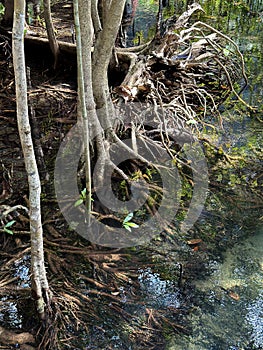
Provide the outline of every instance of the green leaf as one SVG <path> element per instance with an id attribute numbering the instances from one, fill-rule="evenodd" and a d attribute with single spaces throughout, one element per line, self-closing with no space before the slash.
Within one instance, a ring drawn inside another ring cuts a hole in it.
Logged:
<path id="1" fill-rule="evenodd" d="M 5 6 L 4 8 L 3 4 L 0 3 L 0 15 L 4 15 L 5 10 Z"/>
<path id="2" fill-rule="evenodd" d="M 12 226 L 15 222 L 15 220 L 11 220 L 11 221 L 7 223 L 4 227 L 4 228 L 8 228 Z"/>
<path id="3" fill-rule="evenodd" d="M 131 228 L 126 224 L 124 224 L 123 227 L 127 230 L 131 232 Z"/>
<path id="4" fill-rule="evenodd" d="M 128 222 L 124 224 L 130 227 L 137 228 L 140 226 L 133 222 Z"/>
<path id="5" fill-rule="evenodd" d="M 217 179 L 217 181 L 222 181 L 223 179 L 223 175 L 222 174 L 218 174 Z"/>
<path id="6" fill-rule="evenodd" d="M 78 207 L 79 206 L 84 202 L 83 198 L 78 199 L 74 204 L 74 207 Z"/>
<path id="7" fill-rule="evenodd" d="M 85 187 L 81 192 L 81 197 L 84 199 L 86 199 L 86 194 L 87 190 Z"/>
<path id="8" fill-rule="evenodd" d="M 129 220 L 130 222 L 130 220 L 133 216 L 134 214 L 133 213 L 129 213 L 125 218 L 123 221 L 123 224 L 127 223 Z"/>
<path id="9" fill-rule="evenodd" d="M 8 229 L 5 227 L 4 228 L 4 232 L 9 233 L 7 234 L 13 235 L 13 231 Z"/>

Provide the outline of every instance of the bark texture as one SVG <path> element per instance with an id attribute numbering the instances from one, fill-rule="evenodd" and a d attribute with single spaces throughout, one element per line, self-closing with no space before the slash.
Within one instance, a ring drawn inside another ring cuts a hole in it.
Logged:
<path id="1" fill-rule="evenodd" d="M 20 138 L 28 179 L 29 188 L 30 220 L 31 244 L 32 290 L 33 297 L 36 301 L 37 311 L 42 318 L 45 314 L 45 301 L 48 302 L 49 285 L 48 284 L 44 262 L 43 239 L 43 234 L 41 218 L 41 210 L 40 201 L 41 187 L 39 175 L 35 157 L 28 114 L 27 91 L 26 70 L 24 52 L 24 34 L 25 12 L 25 0 L 15 0 L 14 4 L 15 6 L 12 43 L 13 45 L 13 60 L 15 77 L 16 91 L 17 115 L 17 120 Z M 44 294 L 46 299 L 44 302 Z"/>
<path id="2" fill-rule="evenodd" d="M 97 108 L 100 112 L 98 116 L 101 124 L 104 129 L 111 128 L 113 117 L 113 111 L 111 99 L 109 91 L 108 79 L 107 72 L 118 31 L 121 23 L 122 16 L 125 4 L 125 0 L 112 0 L 104 19 L 103 24 L 103 29 L 98 34 L 97 40 L 94 45 L 93 60 L 92 67 L 93 71 L 93 92 Z"/>
<path id="3" fill-rule="evenodd" d="M 54 68 L 56 68 L 59 54 L 59 46 L 56 37 L 51 15 L 51 9 L 50 0 L 44 0 L 44 13 L 45 21 L 47 32 L 50 48 L 53 54 L 54 58 Z"/>
<path id="4" fill-rule="evenodd" d="M 78 78 L 78 99 L 79 97 L 78 108 L 79 122 L 82 126 L 84 142 L 85 171 L 86 179 L 86 189 L 87 193 L 86 200 L 86 205 L 88 213 L 88 221 L 90 221 L 91 201 L 91 169 L 90 146 L 90 133 L 89 129 L 92 124 L 96 123 L 96 108 L 93 96 L 92 83 L 92 66 L 91 51 L 93 40 L 93 28 L 91 16 L 92 8 L 91 1 L 80 1 L 80 4 L 82 11 L 79 12 L 79 4 L 78 0 L 74 0 L 74 13 L 76 34 L 77 50 Z"/>

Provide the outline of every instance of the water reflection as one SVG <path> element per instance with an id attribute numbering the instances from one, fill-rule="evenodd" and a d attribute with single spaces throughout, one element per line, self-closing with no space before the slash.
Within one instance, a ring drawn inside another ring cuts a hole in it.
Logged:
<path id="1" fill-rule="evenodd" d="M 181 304 L 180 299 L 180 294 L 178 288 L 173 281 L 165 280 L 161 279 L 159 274 L 152 272 L 150 268 L 146 268 L 145 270 L 140 270 L 139 273 L 138 280 L 140 284 L 141 289 L 147 296 L 147 307 L 161 308 L 164 307 L 172 307 L 179 308 Z"/>
<path id="2" fill-rule="evenodd" d="M 247 349 L 251 350 L 261 349 L 263 337 L 263 303 L 262 299 L 263 291 L 263 228 L 255 234 L 244 239 L 223 254 L 223 258 L 212 260 L 208 266 L 211 270 L 211 274 L 208 278 L 195 281 L 195 310 L 189 317 L 189 322 L 192 327 L 192 332 L 190 337 L 185 337 L 177 336 L 173 338 L 167 348 L 170 350 L 193 349 L 204 350 Z"/>
<path id="3" fill-rule="evenodd" d="M 256 347 L 260 348 L 263 343 L 263 293 L 260 293 L 258 298 L 250 304 L 248 305 L 247 310 L 248 312 L 246 316 L 246 322 L 252 327 L 251 338 L 253 342 Z"/>
<path id="4" fill-rule="evenodd" d="M 263 230 L 252 225 L 248 231 L 243 230 L 241 217 L 245 220 L 254 213 L 245 209 L 234 211 L 234 215 L 229 213 L 229 218 L 221 217 L 222 222 L 229 220 L 229 233 L 226 233 L 225 249 L 232 238 L 228 237 L 238 236 L 237 244 L 217 257 L 217 253 L 223 246 L 216 248 L 207 265 L 207 269 L 211 272 L 208 278 L 201 271 L 194 282 L 195 291 L 193 311 L 189 317 L 189 324 L 192 329 L 191 336 L 178 335 L 173 336 L 165 349 L 170 350 L 251 350 L 262 349 L 263 335 Z M 243 97 L 250 105 L 257 106 L 261 118 L 263 95 L 262 83 L 263 45 L 263 22 L 262 17 L 263 5 L 262 1 L 244 1 L 240 2 L 222 1 L 215 2 L 202 0 L 200 2 L 206 12 L 205 21 L 227 34 L 237 43 L 244 55 L 249 81 L 249 85 L 243 93 Z M 225 117 L 228 121 L 224 125 L 225 129 L 220 136 L 220 144 L 229 144 L 228 151 L 237 153 L 243 150 L 246 157 L 251 157 L 258 166 L 255 171 L 252 164 L 248 167 L 244 167 L 244 176 L 259 178 L 260 160 L 255 158 L 255 151 L 259 152 L 262 148 L 262 129 L 251 117 L 247 111 L 235 110 L 234 102 L 230 107 L 226 107 Z M 145 299 L 150 303 L 168 303 L 166 297 L 171 296 L 169 285 L 157 275 L 150 270 L 143 270 L 140 282 L 141 287 L 145 292 Z M 135 23 L 136 31 L 144 33 L 145 40 L 149 34 L 149 24 L 154 31 L 154 24 L 150 15 L 145 26 L 145 20 L 148 9 L 145 5 L 146 1 L 142 1 L 143 5 L 139 9 L 138 16 L 143 15 L 143 22 L 138 17 Z M 181 13 L 187 7 L 187 1 L 172 2 L 171 12 Z M 220 214 L 219 210 L 223 203 L 218 203 L 214 211 Z M 234 232 L 238 221 L 238 233 Z M 227 207 L 227 198 L 224 203 Z M 177 304 L 180 305 L 180 297 Z"/>
<path id="5" fill-rule="evenodd" d="M 23 288 L 27 288 L 30 287 L 30 255 L 27 255 L 25 256 L 19 260 L 17 260 L 14 264 L 15 271 L 14 276 L 17 277 L 18 277 L 18 285 Z"/>
<path id="6" fill-rule="evenodd" d="M 22 326 L 22 316 L 17 307 L 17 303 L 14 301 L 9 301 L 7 297 L 3 297 L 0 301 L 0 323 L 2 324 L 6 324 L 6 323 L 10 325 L 10 327 L 19 328 L 23 327 Z"/>

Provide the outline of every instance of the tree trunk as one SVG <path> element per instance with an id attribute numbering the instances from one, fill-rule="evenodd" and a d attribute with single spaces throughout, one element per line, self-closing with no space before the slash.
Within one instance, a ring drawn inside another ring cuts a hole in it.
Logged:
<path id="1" fill-rule="evenodd" d="M 103 22 L 103 29 L 99 30 L 94 20 L 97 16 L 98 9 L 94 7 L 91 0 L 78 0 L 80 9 L 79 15 L 81 40 L 77 43 L 78 47 L 78 55 L 81 55 L 81 60 L 78 58 L 78 73 L 82 70 L 83 76 L 78 80 L 79 84 L 79 89 L 83 88 L 84 92 L 85 106 L 86 111 L 82 113 L 83 119 L 84 147 L 86 151 L 86 181 L 90 173 L 87 157 L 87 151 L 88 145 L 92 142 L 96 144 L 97 155 L 99 160 L 98 183 L 102 184 L 104 177 L 105 165 L 109 157 L 105 145 L 105 130 L 112 128 L 113 111 L 113 107 L 109 89 L 107 72 L 109 63 L 116 38 L 121 21 L 125 0 L 114 0 L 107 3 L 108 11 Z M 94 31 L 96 31 L 96 42 L 95 40 L 93 55 L 91 55 L 94 36 Z M 86 184 L 90 186 L 90 180 Z M 84 106 L 82 99 L 82 107 Z"/>
<path id="2" fill-rule="evenodd" d="M 29 187 L 30 221 L 31 243 L 32 292 L 36 301 L 37 311 L 42 319 L 45 315 L 45 302 L 49 303 L 49 289 L 44 262 L 43 239 L 43 235 L 41 217 L 41 210 L 40 201 L 41 185 L 34 152 L 28 114 L 27 91 L 26 70 L 24 52 L 24 39 L 25 7 L 25 0 L 15 0 L 14 4 L 15 8 L 12 40 L 13 48 L 13 60 L 15 77 L 17 112 L 17 119 L 19 132 L 28 179 Z"/>
<path id="3" fill-rule="evenodd" d="M 103 29 L 98 34 L 98 36 L 94 46 L 93 59 L 93 81 L 93 91 L 97 109 L 100 113 L 99 114 L 100 123 L 104 129 L 111 128 L 112 126 L 113 110 L 112 103 L 109 91 L 108 79 L 107 72 L 118 31 L 121 23 L 122 16 L 125 4 L 125 0 L 112 0 L 103 23 Z"/>
<path id="4" fill-rule="evenodd" d="M 57 66 L 57 64 L 59 53 L 59 46 L 56 37 L 51 15 L 51 9 L 50 0 L 44 0 L 44 15 L 47 32 L 50 48 L 53 54 L 54 58 L 54 70 Z"/>
<path id="5" fill-rule="evenodd" d="M 76 34 L 78 75 L 78 96 L 79 100 L 78 107 L 78 115 L 80 115 L 79 122 L 82 126 L 84 142 L 85 173 L 86 177 L 86 189 L 87 193 L 86 198 L 86 204 L 88 215 L 88 225 L 90 222 L 91 200 L 91 169 L 90 146 L 90 132 L 89 128 L 93 123 L 97 123 L 97 118 L 94 99 L 93 97 L 92 82 L 92 74 L 91 51 L 93 40 L 93 31 L 91 13 L 91 1 L 80 1 L 81 13 L 79 13 L 79 0 L 74 0 L 74 13 Z"/>

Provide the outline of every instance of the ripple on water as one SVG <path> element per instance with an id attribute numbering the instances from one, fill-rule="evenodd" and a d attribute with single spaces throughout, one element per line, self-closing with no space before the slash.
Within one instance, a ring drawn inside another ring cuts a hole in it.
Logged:
<path id="1" fill-rule="evenodd" d="M 263 342 L 263 290 L 262 292 L 257 299 L 250 304 L 248 305 L 247 310 L 248 312 L 246 316 L 246 322 L 252 327 L 252 331 L 251 338 L 255 346 L 258 347 L 262 346 Z"/>

